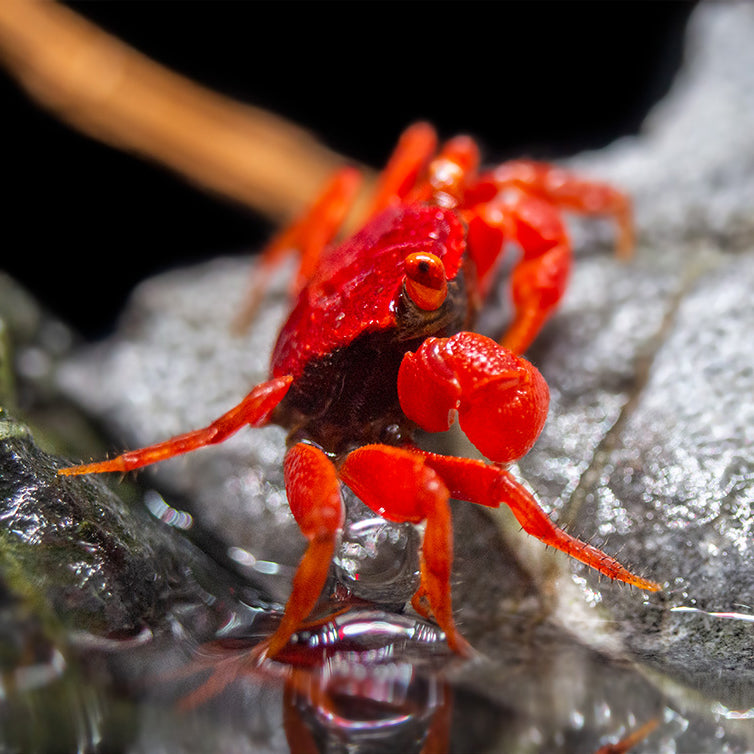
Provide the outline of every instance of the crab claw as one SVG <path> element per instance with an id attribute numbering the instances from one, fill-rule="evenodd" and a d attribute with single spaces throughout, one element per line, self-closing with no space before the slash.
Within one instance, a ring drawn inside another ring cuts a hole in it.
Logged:
<path id="1" fill-rule="evenodd" d="M 415 353 L 407 353 L 402 360 L 398 376 L 398 393 L 401 406 L 406 416 L 427 431 L 436 432 L 447 430 L 457 416 L 461 427 L 471 441 L 483 455 L 496 462 L 509 463 L 521 457 L 533 446 L 543 427 L 549 406 L 549 392 L 546 382 L 538 370 L 523 358 L 489 338 L 475 333 L 461 332 L 449 338 L 427 338 Z"/>

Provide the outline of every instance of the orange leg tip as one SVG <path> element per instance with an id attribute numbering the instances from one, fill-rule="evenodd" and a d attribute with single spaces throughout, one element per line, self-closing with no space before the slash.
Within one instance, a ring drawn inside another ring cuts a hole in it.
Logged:
<path id="1" fill-rule="evenodd" d="M 460 656 L 466 659 L 473 659 L 478 654 L 467 640 L 459 633 L 455 630 L 452 635 L 446 632 L 446 640 L 450 649 Z"/>
<path id="2" fill-rule="evenodd" d="M 427 620 L 431 620 L 432 618 L 431 612 L 427 603 L 426 593 L 417 591 L 412 598 L 411 603 L 414 610 L 422 617 Z"/>
<path id="3" fill-rule="evenodd" d="M 273 637 L 269 637 L 253 647 L 248 656 L 247 662 L 254 667 L 261 665 L 265 660 L 272 659 L 284 648 L 287 642 L 277 647 L 272 647 L 271 641 Z"/>
<path id="4" fill-rule="evenodd" d="M 625 754 L 632 748 L 644 740 L 660 725 L 660 718 L 653 718 L 642 726 L 619 741 L 611 744 L 607 744 L 599 749 L 594 754 Z"/>
<path id="5" fill-rule="evenodd" d="M 662 590 L 662 586 L 655 582 L 636 575 L 613 558 L 592 547 L 586 549 L 582 547 L 577 539 L 576 545 L 564 549 L 555 544 L 556 547 L 611 579 L 651 592 L 657 592 Z"/>
<path id="6" fill-rule="evenodd" d="M 616 257 L 620 260 L 626 262 L 633 258 L 635 246 L 635 240 L 633 231 L 631 227 L 621 229 L 621 230 L 616 241 Z"/>
<path id="7" fill-rule="evenodd" d="M 633 256 L 636 242 L 632 208 L 629 201 L 625 199 L 626 205 L 616 216 L 617 229 L 617 233 L 615 245 L 616 249 L 616 256 L 623 261 L 629 261 Z"/>
<path id="8" fill-rule="evenodd" d="M 110 461 L 106 461 L 61 468 L 57 470 L 57 476 L 73 476 L 107 472 L 124 471 L 117 462 L 117 458 Z"/>
<path id="9" fill-rule="evenodd" d="M 657 592 L 662 591 L 662 586 L 657 583 L 637 576 L 634 580 L 627 582 L 637 587 L 647 591 L 653 592 Z"/>
<path id="10" fill-rule="evenodd" d="M 657 592 L 662 590 L 662 586 L 657 583 L 639 576 L 633 573 L 612 558 L 607 556 L 608 565 L 605 567 L 601 564 L 586 560 L 582 560 L 577 554 L 575 557 L 598 571 L 609 578 L 651 592 Z"/>
<path id="11" fill-rule="evenodd" d="M 62 468 L 57 470 L 57 476 L 74 476 L 87 474 L 92 472 L 91 465 L 83 465 L 79 466 L 75 466 Z"/>

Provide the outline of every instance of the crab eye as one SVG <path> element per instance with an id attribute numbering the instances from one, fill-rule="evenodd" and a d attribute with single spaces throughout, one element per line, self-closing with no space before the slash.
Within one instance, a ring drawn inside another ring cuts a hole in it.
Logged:
<path id="1" fill-rule="evenodd" d="M 447 280 L 443 263 L 436 255 L 426 252 L 417 252 L 408 255 L 404 261 L 405 277 L 404 283 L 406 292 L 416 306 L 426 311 L 432 311 L 438 309 L 443 303 L 447 295 Z"/>

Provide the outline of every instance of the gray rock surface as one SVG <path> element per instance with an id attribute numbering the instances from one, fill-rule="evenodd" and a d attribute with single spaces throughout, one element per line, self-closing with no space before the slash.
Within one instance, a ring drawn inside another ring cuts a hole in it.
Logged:
<path id="1" fill-rule="evenodd" d="M 701 4 L 691 20 L 685 66 L 674 89 L 650 116 L 641 135 L 614 145 L 599 161 L 601 172 L 633 191 L 640 241 L 636 262 L 624 269 L 592 256 L 580 263 L 557 323 L 531 351 L 554 391 L 551 418 L 537 447 L 521 464 L 522 471 L 569 526 L 654 579 L 665 582 L 665 591 L 642 610 L 630 590 L 589 588 L 622 623 L 627 644 L 672 675 L 723 700 L 727 709 L 753 707 L 751 623 L 754 603 L 754 548 L 751 500 L 754 481 L 754 306 L 751 295 L 754 271 L 754 58 L 749 42 L 754 29 L 754 9 L 750 6 Z M 588 169 L 599 158 L 586 154 L 573 162 Z"/>

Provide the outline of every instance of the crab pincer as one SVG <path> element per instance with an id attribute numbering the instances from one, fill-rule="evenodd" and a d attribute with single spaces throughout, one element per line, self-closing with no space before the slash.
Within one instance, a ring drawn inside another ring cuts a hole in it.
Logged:
<path id="1" fill-rule="evenodd" d="M 447 338 L 427 338 L 415 353 L 406 353 L 398 374 L 398 394 L 403 412 L 423 429 L 434 432 L 447 430 L 457 414 L 460 426 L 482 454 L 496 462 L 508 463 L 521 457 L 530 450 L 544 426 L 549 404 L 549 389 L 542 375 L 531 363 L 489 338 L 476 333 L 462 332 Z"/>

